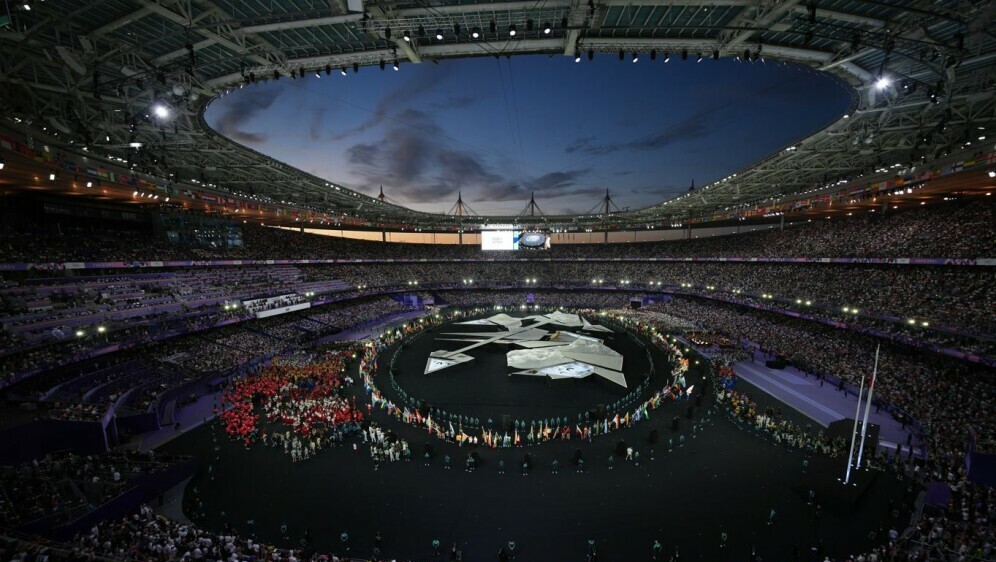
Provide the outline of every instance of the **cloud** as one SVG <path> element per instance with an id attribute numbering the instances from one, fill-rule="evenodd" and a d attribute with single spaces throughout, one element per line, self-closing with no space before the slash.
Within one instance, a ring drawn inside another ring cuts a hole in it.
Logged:
<path id="1" fill-rule="evenodd" d="M 312 115 L 309 130 L 309 138 L 314 142 L 321 140 L 321 136 L 323 124 L 324 116 L 328 108 L 324 106 L 312 108 Z"/>
<path id="2" fill-rule="evenodd" d="M 592 145 L 595 138 L 594 136 L 583 136 L 585 137 L 580 137 L 571 142 L 565 149 L 566 152 L 571 153 L 582 151 L 586 148 Z"/>
<path id="3" fill-rule="evenodd" d="M 435 112 L 462 109 L 469 107 L 479 101 L 478 97 L 467 95 L 458 95 L 454 96 L 450 96 L 441 101 L 430 103 L 428 107 L 431 110 Z"/>
<path id="4" fill-rule="evenodd" d="M 221 134 L 233 140 L 247 144 L 260 143 L 265 141 L 268 137 L 265 133 L 248 132 L 241 129 L 259 114 L 270 108 L 281 92 L 281 90 L 274 88 L 261 88 L 250 94 L 246 92 L 234 95 L 223 105 L 224 110 L 214 123 L 215 129 Z"/>
<path id="5" fill-rule="evenodd" d="M 387 121 L 399 121 L 404 122 L 404 114 L 409 111 L 418 111 L 410 109 L 411 104 L 419 98 L 425 96 L 441 87 L 451 72 L 446 66 L 435 69 L 431 72 L 422 72 L 414 74 L 415 78 L 407 81 L 381 96 L 368 118 L 358 125 L 332 136 L 330 140 L 339 141 L 371 129 Z"/>
<path id="6" fill-rule="evenodd" d="M 346 153 L 348 161 L 354 164 L 365 166 L 374 166 L 380 153 L 380 147 L 376 145 L 360 143 L 353 146 L 347 149 Z"/>
<path id="7" fill-rule="evenodd" d="M 564 150 L 568 153 L 581 153 L 596 156 L 604 155 L 623 150 L 655 150 L 676 144 L 708 137 L 711 131 L 707 124 L 711 116 L 707 114 L 697 114 L 671 127 L 631 141 L 619 142 L 597 143 L 592 136 L 578 138 L 571 142 Z"/>
<path id="8" fill-rule="evenodd" d="M 454 148 L 444 135 L 430 114 L 411 108 L 404 110 L 386 129 L 380 140 L 354 144 L 345 151 L 351 174 L 360 180 L 367 190 L 377 189 L 379 185 L 388 186 L 398 194 L 398 198 L 410 203 L 437 203 L 455 200 L 457 192 L 462 191 L 468 201 L 499 201 L 526 200 L 532 191 L 545 198 L 600 192 L 601 189 L 591 188 L 579 189 L 577 183 L 591 171 L 582 169 L 548 173 L 518 183 L 508 177 L 486 157 L 474 151 Z"/>
<path id="9" fill-rule="evenodd" d="M 591 196 L 603 193 L 603 188 L 595 187 L 581 187 L 577 184 L 591 172 L 587 169 L 558 172 L 548 173 L 538 177 L 529 179 L 521 183 L 507 182 L 494 185 L 489 189 L 478 194 L 482 201 L 503 201 L 526 200 L 533 194 L 541 198 L 546 199 L 569 196 Z"/>

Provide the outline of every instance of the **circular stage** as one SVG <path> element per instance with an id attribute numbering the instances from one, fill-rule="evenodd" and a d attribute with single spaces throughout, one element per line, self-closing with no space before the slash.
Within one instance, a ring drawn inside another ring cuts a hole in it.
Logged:
<path id="1" fill-rule="evenodd" d="M 473 359 L 425 373 L 431 354 L 438 351 L 454 353 L 483 341 L 510 334 L 513 339 L 516 332 L 493 324 L 466 324 L 486 320 L 485 315 L 447 323 L 421 333 L 405 343 L 381 353 L 381 377 L 390 377 L 392 368 L 396 385 L 380 383 L 388 394 L 404 394 L 409 402 L 455 414 L 480 419 L 483 425 L 490 418 L 497 425 L 504 416 L 523 421 L 556 417 L 575 422 L 587 412 L 593 416 L 602 405 L 608 407 L 634 393 L 639 394 L 641 386 L 651 371 L 651 360 L 643 343 L 638 337 L 615 325 L 603 324 L 609 331 L 585 331 L 580 327 L 548 322 L 532 329 L 533 322 L 525 322 L 519 335 L 530 337 L 516 343 L 506 338 L 476 346 L 461 353 Z M 560 362 L 560 367 L 541 369 L 509 366 L 507 355 L 510 351 L 519 354 L 520 360 L 534 365 Z M 611 351 L 620 356 L 622 378 L 602 376 L 599 372 L 611 375 L 610 369 L 594 366 L 594 361 L 606 364 L 612 361 Z M 589 321 L 596 326 L 601 318 L 592 317 Z M 527 350 L 526 345 L 544 346 Z M 592 351 L 606 352 L 603 358 Z M 599 341 L 607 350 L 599 348 L 595 341 Z M 585 340 L 574 346 L 577 337 Z M 551 360 L 553 352 L 561 354 Z M 530 370 L 533 374 L 516 374 Z M 584 353 L 571 351 L 580 348 Z"/>

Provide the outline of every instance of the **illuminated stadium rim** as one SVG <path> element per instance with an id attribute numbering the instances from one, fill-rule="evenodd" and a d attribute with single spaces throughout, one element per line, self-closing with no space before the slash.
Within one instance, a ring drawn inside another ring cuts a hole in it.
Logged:
<path id="1" fill-rule="evenodd" d="M 968 9 L 956 0 L 938 2 L 928 12 L 911 6 L 849 0 L 759 2 L 755 0 L 607 0 L 577 3 L 560 0 L 474 4 L 439 2 L 430 4 L 366 2 L 362 13 L 345 13 L 335 5 L 302 12 L 291 2 L 215 4 L 116 0 L 83 6 L 73 0 L 48 0 L 27 11 L 14 9 L 12 26 L 0 33 L 0 55 L 19 62 L 0 78 L 11 93 L 0 101 L 5 112 L 30 138 L 71 151 L 85 143 L 136 165 L 136 169 L 159 177 L 200 178 L 228 193 L 244 192 L 249 185 L 272 200 L 360 217 L 372 228 L 463 229 L 476 218 L 415 211 L 347 190 L 235 143 L 206 127 L 202 113 L 209 102 L 228 91 L 274 76 L 305 76 L 390 62 L 413 63 L 457 57 L 547 53 L 607 55 L 658 52 L 657 64 L 694 64 L 702 51 L 705 65 L 712 55 L 799 63 L 847 81 L 856 99 L 844 118 L 731 176 L 655 206 L 606 216 L 580 215 L 518 221 L 525 225 L 556 221 L 605 231 L 611 221 L 620 230 L 764 206 L 772 201 L 840 189 L 846 177 L 863 183 L 879 169 L 885 178 L 904 171 L 895 167 L 932 162 L 949 154 L 977 150 L 965 143 L 976 129 L 996 127 L 996 97 L 992 93 L 996 40 L 984 27 L 990 19 L 977 4 Z M 60 138 L 39 130 L 44 123 L 65 134 Z M 158 104 L 171 109 L 167 127 Z"/>

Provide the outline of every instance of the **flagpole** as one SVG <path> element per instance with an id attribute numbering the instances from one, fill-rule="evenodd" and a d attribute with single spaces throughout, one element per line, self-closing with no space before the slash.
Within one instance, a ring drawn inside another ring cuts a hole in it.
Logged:
<path id="1" fill-rule="evenodd" d="M 864 385 L 864 377 L 862 377 L 860 385 L 857 407 L 855 415 L 854 425 L 852 431 L 850 450 L 849 449 L 848 465 L 846 470 L 844 484 L 848 484 L 849 482 L 852 465 L 858 421 L 863 393 Z"/>
<path id="2" fill-rule="evenodd" d="M 860 470 L 863 455 L 863 451 L 867 432 L 867 424 L 872 401 L 877 374 L 877 368 L 879 356 L 880 343 L 876 349 L 875 359 L 872 378 L 869 387 L 869 391 L 867 397 L 867 401 L 862 425 L 861 440 L 857 457 L 856 468 Z"/>

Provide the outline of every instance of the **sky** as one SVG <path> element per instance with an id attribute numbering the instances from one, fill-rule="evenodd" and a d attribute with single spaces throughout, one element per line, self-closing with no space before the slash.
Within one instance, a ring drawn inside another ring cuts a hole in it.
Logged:
<path id="1" fill-rule="evenodd" d="M 601 53 L 592 61 L 545 55 L 447 60 L 401 65 L 399 71 L 368 66 L 344 76 L 334 69 L 331 75 L 262 82 L 236 90 L 212 103 L 205 114 L 209 125 L 235 141 L 329 181 L 376 197 L 382 187 L 391 200 L 421 211 L 448 212 L 461 194 L 468 207 L 481 214 L 519 214 L 534 192 L 537 205 L 544 214 L 585 213 L 600 204 L 607 188 L 618 209 L 652 206 L 687 190 L 693 180 L 698 187 L 729 175 L 827 126 L 847 110 L 851 96 L 835 79 L 802 67 L 769 61 L 748 62 L 672 57 L 667 65 L 644 54 L 637 63 Z"/>

